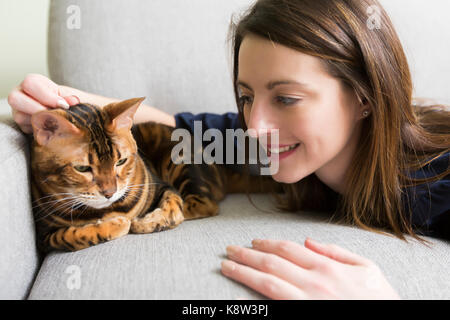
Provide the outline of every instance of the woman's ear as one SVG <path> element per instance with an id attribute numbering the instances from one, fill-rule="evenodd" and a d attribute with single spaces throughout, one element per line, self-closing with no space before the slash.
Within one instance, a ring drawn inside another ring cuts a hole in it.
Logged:
<path id="1" fill-rule="evenodd" d="M 133 124 L 133 119 L 136 112 L 138 108 L 145 99 L 145 97 L 130 99 L 115 103 L 110 104 L 104 107 L 104 111 L 108 114 L 109 118 L 109 123 L 105 126 L 109 131 L 126 130 L 130 130 Z"/>
<path id="2" fill-rule="evenodd" d="M 77 136 L 81 134 L 81 130 L 78 128 L 62 115 L 61 115 L 57 109 L 53 111 L 44 111 L 33 114 L 31 118 L 31 123 L 33 130 L 33 135 L 35 140 L 39 145 L 44 146 L 48 144 L 51 140 L 57 139 L 66 138 L 70 136 Z"/>

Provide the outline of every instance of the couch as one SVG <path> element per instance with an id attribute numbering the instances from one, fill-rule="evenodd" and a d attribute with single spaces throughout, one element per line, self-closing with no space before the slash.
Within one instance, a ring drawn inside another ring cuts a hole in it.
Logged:
<path id="1" fill-rule="evenodd" d="M 387 236 L 368 232 L 354 227 L 330 223 L 328 214 L 307 212 L 289 213 L 276 211 L 271 199 L 264 195 L 252 195 L 253 200 L 261 210 L 253 206 L 245 195 L 230 195 L 220 205 L 220 214 L 215 217 L 185 222 L 173 230 L 145 235 L 131 235 L 74 253 L 54 252 L 42 257 L 36 251 L 34 226 L 29 188 L 29 140 L 13 122 L 7 102 L 4 98 L 0 103 L 0 244 L 0 299 L 234 299 L 238 298 L 261 299 L 261 295 L 221 275 L 220 264 L 225 257 L 225 246 L 232 244 L 249 246 L 253 238 L 285 239 L 301 243 L 308 237 L 327 243 L 334 243 L 370 259 L 380 266 L 388 280 L 403 299 L 450 299 L 450 244 L 444 240 L 425 238 L 433 243 L 428 247 L 410 239 L 406 242 Z M 183 111 L 220 113 L 235 110 L 231 86 L 230 57 L 227 41 L 227 30 L 231 15 L 249 6 L 250 0 L 154 0 L 150 1 L 130 0 L 52 0 L 50 5 L 48 59 L 51 78 L 56 82 L 99 94 L 123 99 L 146 96 L 146 104 L 157 106 L 171 113 Z M 446 102 L 450 101 L 449 91 L 438 81 L 449 73 L 450 64 L 444 56 L 449 41 L 437 41 L 444 36 L 450 39 L 450 25 L 443 6 L 448 6 L 447 1 L 428 1 L 430 16 L 423 16 L 423 0 L 411 1 L 386 0 L 382 4 L 391 12 L 412 63 L 417 95 L 432 97 Z M 68 20 L 78 10 L 80 14 L 79 29 L 68 25 Z M 439 36 L 432 31 L 437 24 L 444 28 Z M 421 29 L 414 25 L 415 17 L 421 17 Z M 423 46 L 434 46 L 434 50 L 424 50 Z M 431 73 L 435 80 L 430 84 Z"/>

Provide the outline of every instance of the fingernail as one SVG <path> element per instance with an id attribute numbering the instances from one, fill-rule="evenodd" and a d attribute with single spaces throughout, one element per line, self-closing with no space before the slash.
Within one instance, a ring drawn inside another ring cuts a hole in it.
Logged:
<path id="1" fill-rule="evenodd" d="M 221 265 L 222 265 L 222 271 L 226 273 L 229 273 L 235 270 L 236 266 L 237 265 L 233 262 L 229 260 L 224 260 Z"/>
<path id="2" fill-rule="evenodd" d="M 72 97 L 74 97 L 77 101 L 78 104 L 82 103 L 81 102 L 80 98 L 78 96 L 72 95 Z"/>
<path id="3" fill-rule="evenodd" d="M 263 240 L 258 239 L 254 239 L 252 242 L 252 246 L 255 247 L 257 247 L 261 245 L 262 241 Z"/>
<path id="4" fill-rule="evenodd" d="M 70 107 L 68 103 L 63 99 L 61 99 L 57 101 L 57 106 L 62 108 L 69 109 Z"/>
<path id="5" fill-rule="evenodd" d="M 236 257 L 238 250 L 237 248 L 232 246 L 228 246 L 226 249 L 227 253 L 227 256 L 232 259 Z"/>
<path id="6" fill-rule="evenodd" d="M 320 243 L 319 242 L 308 237 L 307 240 L 309 242 L 315 245 L 319 246 L 322 244 Z"/>

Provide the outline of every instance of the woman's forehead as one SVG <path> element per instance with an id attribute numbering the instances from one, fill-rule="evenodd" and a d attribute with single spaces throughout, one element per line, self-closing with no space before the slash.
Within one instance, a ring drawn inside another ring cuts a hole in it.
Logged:
<path id="1" fill-rule="evenodd" d="M 302 83 L 306 85 L 319 81 L 323 81 L 323 78 L 331 76 L 326 71 L 321 59 L 298 51 L 263 38 L 254 35 L 245 37 L 241 45 L 239 55 L 239 81 L 246 83 L 255 81 L 255 79 L 264 80 L 264 82 L 289 81 Z"/>

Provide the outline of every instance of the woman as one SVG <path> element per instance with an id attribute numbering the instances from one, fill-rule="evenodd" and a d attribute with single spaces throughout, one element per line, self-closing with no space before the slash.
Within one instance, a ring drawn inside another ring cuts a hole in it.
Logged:
<path id="1" fill-rule="evenodd" d="M 420 239 L 419 235 L 450 237 L 450 155 L 450 113 L 439 106 L 419 108 L 412 105 L 412 84 L 408 64 L 399 40 L 388 17 L 376 0 L 259 0 L 232 30 L 234 65 L 234 87 L 239 113 L 220 116 L 210 114 L 194 115 L 187 113 L 171 116 L 151 107 L 139 109 L 134 122 L 157 121 L 174 126 L 192 129 L 192 120 L 203 120 L 205 130 L 212 127 L 221 129 L 242 127 L 261 132 L 279 129 L 280 146 L 265 146 L 273 153 L 279 153 L 279 171 L 272 177 L 283 184 L 285 195 L 280 201 L 281 207 L 287 210 L 332 210 L 343 221 L 377 232 L 388 231 L 402 239 L 407 235 Z M 255 240 L 251 249 L 234 246 L 227 247 L 228 259 L 221 264 L 223 274 L 248 286 L 270 298 L 278 299 L 377 298 L 400 298 L 373 262 L 334 245 L 326 245 L 307 239 L 304 246 L 287 241 Z M 31 132 L 30 114 L 48 107 L 69 107 L 80 100 L 104 106 L 114 100 L 58 85 L 39 75 L 29 75 L 9 97 L 15 120 L 25 132 Z M 377 12 L 377 17 L 369 16 L 367 12 Z"/>

